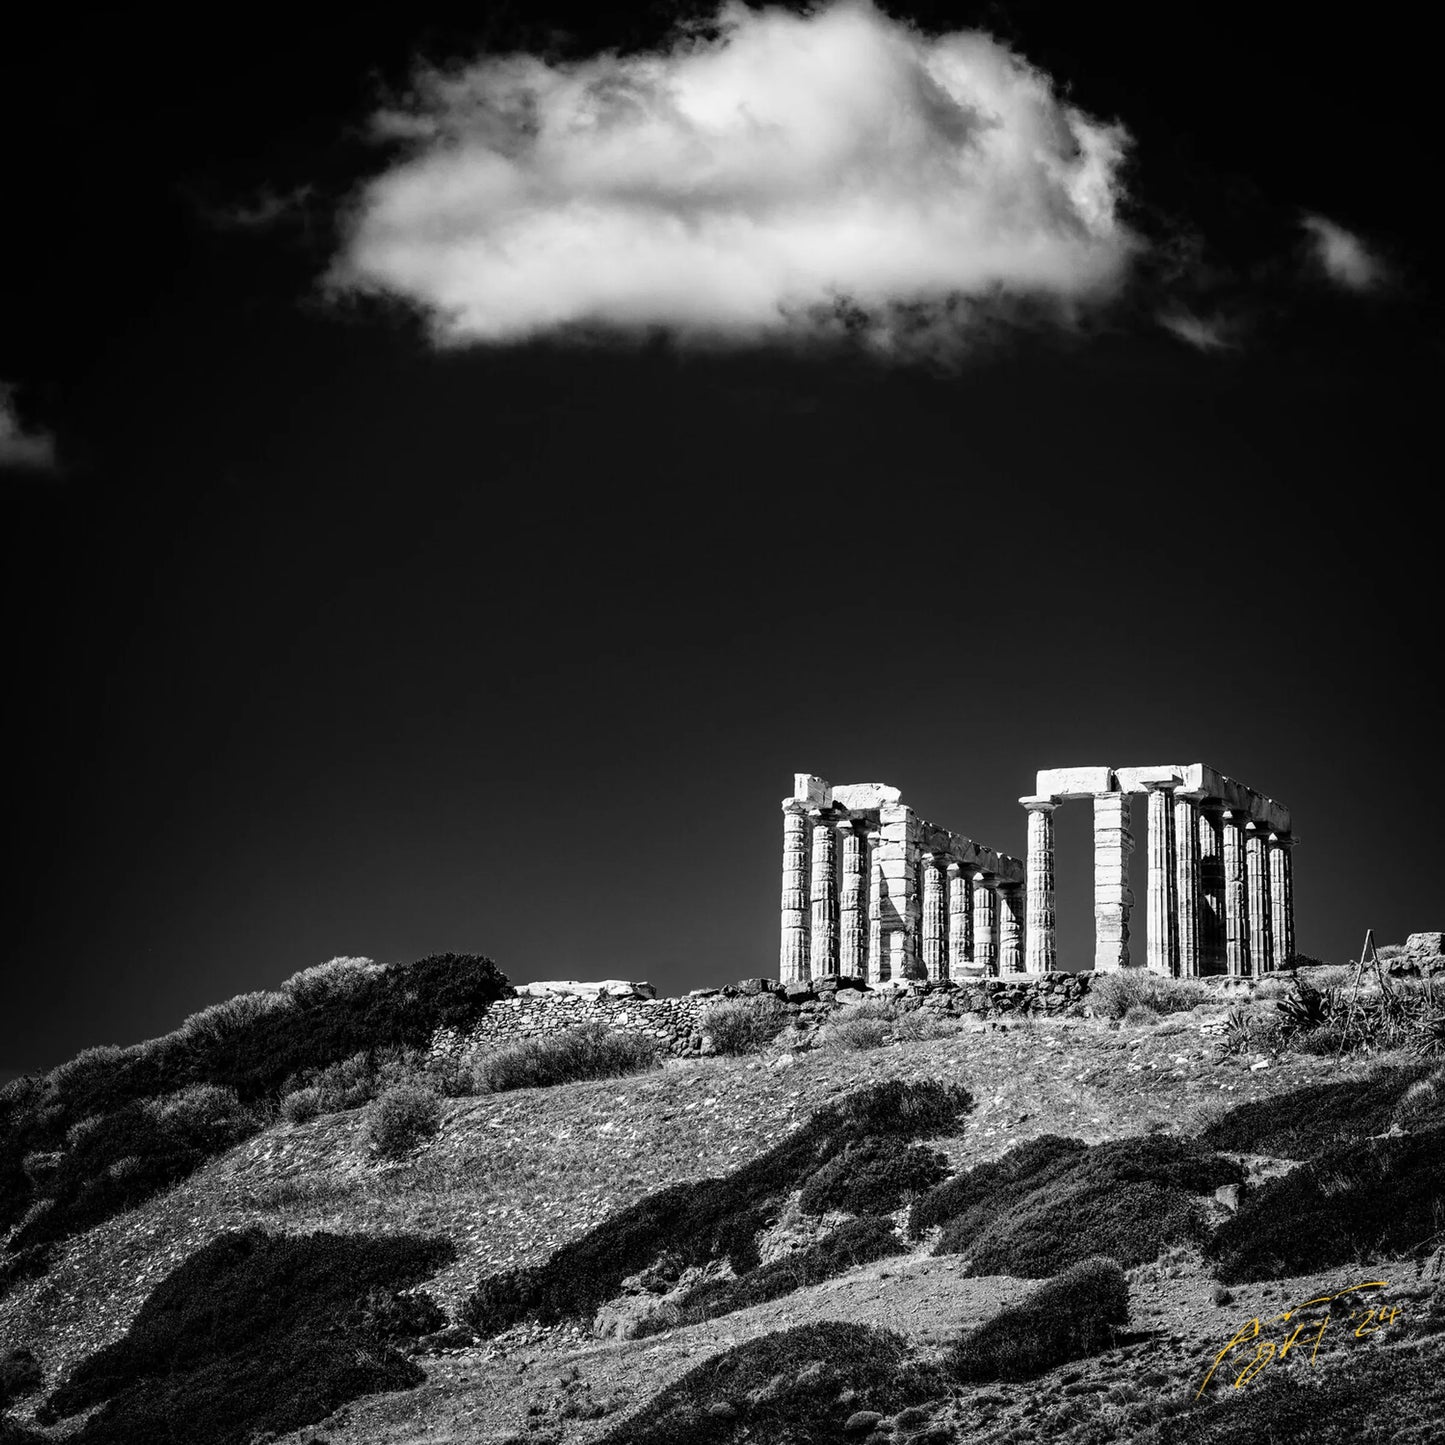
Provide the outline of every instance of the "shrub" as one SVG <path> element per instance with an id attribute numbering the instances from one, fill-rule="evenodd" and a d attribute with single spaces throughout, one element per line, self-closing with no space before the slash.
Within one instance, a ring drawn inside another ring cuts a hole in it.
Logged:
<path id="1" fill-rule="evenodd" d="M 809 1177 L 802 1189 L 799 1206 L 803 1213 L 815 1215 L 834 1210 L 859 1215 L 884 1215 L 900 1207 L 905 1194 L 920 1193 L 941 1181 L 947 1174 L 945 1158 L 935 1151 L 908 1145 L 894 1137 L 871 1137 L 850 1145 Z"/>
<path id="2" fill-rule="evenodd" d="M 1103 1248 L 1126 1268 L 1155 1259 L 1165 1247 L 1203 1239 L 1206 1227 L 1195 1197 L 1244 1178 L 1239 1166 L 1190 1142 L 1163 1135 L 1128 1138 L 1090 1147 L 1048 1136 L 1022 1147 L 1031 1152 L 1011 1165 L 1009 1154 L 993 1165 L 983 1165 L 923 1197 L 913 1214 L 914 1229 L 936 1221 L 944 1227 L 934 1252 L 966 1254 L 968 1275 L 1002 1274 L 1037 1278 L 1055 1275 Z"/>
<path id="3" fill-rule="evenodd" d="M 185 1438 L 213 1445 L 242 1445 L 258 1431 L 285 1433 L 319 1421 L 350 1399 L 379 1390 L 407 1388 L 423 1382 L 423 1372 L 386 1345 L 368 1325 L 366 1300 L 371 1289 L 399 1290 L 419 1283 L 455 1257 L 447 1240 L 414 1236 L 271 1236 L 255 1228 L 222 1235 L 186 1259 L 150 1293 L 124 1337 L 80 1362 L 46 1404 L 56 1416 L 71 1416 L 99 1404 L 100 1408 L 71 1439 L 83 1445 L 146 1445 L 176 1438 L 176 1422 L 184 1422 Z"/>
<path id="4" fill-rule="evenodd" d="M 651 1399 L 642 1409 L 602 1437 L 598 1445 L 723 1445 L 739 1439 L 772 1442 L 829 1442 L 849 1439 L 843 1428 L 849 1416 L 864 1409 L 890 1414 L 944 1392 L 945 1382 L 933 1370 L 911 1363 L 906 1339 L 892 1331 L 856 1324 L 825 1321 L 759 1337 L 707 1359 Z M 711 1408 L 722 1402 L 731 1408 L 714 1413 Z"/>
<path id="5" fill-rule="evenodd" d="M 271 1014 L 293 1007 L 291 997 L 275 991 L 255 991 L 211 1005 L 188 1017 L 176 1032 L 189 1044 L 205 1053 L 213 1053 L 248 1035 Z"/>
<path id="6" fill-rule="evenodd" d="M 1410 1251 L 1438 1234 L 1442 1225 L 1440 1201 L 1445 1192 L 1445 1130 L 1435 1128 L 1400 1137 L 1373 1139 L 1326 1148 L 1309 1162 L 1247 1195 L 1239 1210 L 1222 1223 L 1208 1242 L 1208 1252 L 1218 1261 L 1218 1277 L 1231 1284 L 1314 1272 L 1354 1260 Z"/>
<path id="7" fill-rule="evenodd" d="M 1412 1083 L 1401 1096 L 1394 1115 L 1395 1122 L 1407 1129 L 1416 1129 L 1423 1126 L 1445 1123 L 1445 1081 L 1445 1068 L 1436 1068 L 1427 1076 Z"/>
<path id="8" fill-rule="evenodd" d="M 711 1040 L 716 1053 L 724 1055 L 740 1055 L 759 1051 L 787 1026 L 791 1018 L 786 1008 L 772 995 L 760 995 L 730 1000 L 714 1005 L 704 1011 L 700 1023 L 702 1033 Z"/>
<path id="9" fill-rule="evenodd" d="M 737 1278 L 725 1278 L 704 1282 L 685 1293 L 672 1317 L 658 1316 L 650 1329 L 645 1323 L 642 1333 L 689 1325 L 780 1298 L 800 1288 L 811 1286 L 867 1263 L 907 1252 L 886 1219 L 869 1218 L 849 1221 L 809 1247 L 748 1272 Z"/>
<path id="10" fill-rule="evenodd" d="M 905 1009 L 900 1012 L 892 1027 L 895 1040 L 902 1042 L 924 1042 L 957 1034 L 963 1028 L 960 1021 L 940 1017 L 931 1011 L 922 1009 Z"/>
<path id="11" fill-rule="evenodd" d="M 322 1112 L 322 1097 L 320 1089 L 314 1086 L 308 1086 L 289 1092 L 281 1101 L 281 1113 L 289 1121 L 295 1124 L 303 1124 L 314 1119 Z"/>
<path id="12" fill-rule="evenodd" d="M 373 978 L 384 970 L 369 958 L 338 956 L 327 962 L 303 969 L 292 975 L 281 985 L 280 992 L 292 999 L 298 1007 L 309 1008 L 342 1002 L 361 993 Z"/>
<path id="13" fill-rule="evenodd" d="M 661 1066 L 658 1041 L 647 1036 L 611 1030 L 591 1023 L 546 1036 L 518 1041 L 479 1056 L 473 1068 L 477 1092 L 487 1094 L 532 1087 L 549 1087 L 592 1079 L 625 1076 Z"/>
<path id="14" fill-rule="evenodd" d="M 439 1131 L 442 1118 L 441 1104 L 437 1095 L 424 1087 L 403 1084 L 391 1087 L 375 1101 L 367 1121 L 367 1138 L 373 1150 L 383 1158 L 394 1160 L 403 1158 L 418 1145 Z"/>
<path id="15" fill-rule="evenodd" d="M 161 1129 L 178 1147 L 203 1158 L 219 1153 L 252 1134 L 264 1122 L 255 1111 L 242 1105 L 233 1089 L 211 1084 L 194 1084 L 171 1095 L 148 1101 L 145 1105 Z"/>
<path id="16" fill-rule="evenodd" d="M 823 1164 L 867 1133 L 909 1138 L 934 1137 L 958 1130 L 958 1118 L 972 1103 L 966 1091 L 931 1082 L 910 1084 L 892 1080 L 863 1089 L 819 1110 L 774 1147 L 727 1176 L 672 1185 L 647 1196 L 553 1253 L 543 1264 L 516 1268 L 481 1280 L 464 1307 L 464 1322 L 481 1335 L 493 1335 L 526 1318 L 552 1324 L 568 1318 L 590 1321 L 600 1305 L 618 1293 L 624 1278 L 649 1267 L 670 1250 L 684 1268 L 727 1258 L 739 1276 L 760 1265 L 755 1236 L 780 1211 L 783 1201 Z"/>
<path id="17" fill-rule="evenodd" d="M 13 1401 L 21 1399 L 38 1391 L 42 1383 L 42 1371 L 32 1350 L 20 1346 L 0 1356 L 0 1411 Z"/>
<path id="18" fill-rule="evenodd" d="M 1130 1005 L 1123 1017 L 1123 1023 L 1133 1027 L 1142 1027 L 1157 1026 L 1162 1017 L 1161 1013 L 1151 1006 L 1142 1002 Z"/>
<path id="19" fill-rule="evenodd" d="M 947 1368 L 965 1382 L 1028 1379 L 1065 1362 L 1099 1352 L 1112 1344 L 1116 1327 L 1128 1322 L 1128 1288 L 1120 1263 L 1109 1257 L 1086 1258 L 1033 1292 L 1018 1306 L 1002 1311 L 961 1339 L 948 1356 Z"/>
<path id="20" fill-rule="evenodd" d="M 1313 1085 L 1232 1108 L 1199 1134 L 1199 1142 L 1208 1149 L 1303 1159 L 1338 1142 L 1387 1132 L 1405 1092 L 1430 1072 L 1428 1064 L 1380 1067 L 1365 1077 Z"/>
<path id="21" fill-rule="evenodd" d="M 831 1023 L 827 1026 L 825 1043 L 830 1047 L 853 1051 L 863 1051 L 881 1046 L 890 1033 L 890 1025 L 883 1020 L 874 1018 L 854 1018 L 850 1017 Z"/>
<path id="22" fill-rule="evenodd" d="M 1196 980 L 1168 978 L 1143 968 L 1129 968 L 1092 976 L 1087 1001 L 1096 1016 L 1123 1019 L 1133 1006 L 1142 1005 L 1157 1014 L 1187 1012 L 1198 1004 L 1215 1001 L 1217 996 L 1206 985 Z"/>

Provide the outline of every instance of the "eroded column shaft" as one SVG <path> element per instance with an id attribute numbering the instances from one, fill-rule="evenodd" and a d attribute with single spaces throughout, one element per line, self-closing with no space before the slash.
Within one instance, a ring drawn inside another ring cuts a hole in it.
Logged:
<path id="1" fill-rule="evenodd" d="M 922 857 L 922 955 L 926 976 L 930 981 L 948 977 L 946 897 L 944 861 L 938 854 L 926 853 Z"/>
<path id="2" fill-rule="evenodd" d="M 949 951 L 951 973 L 956 977 L 962 966 L 973 963 L 972 932 L 972 906 L 969 877 L 957 862 L 950 862 L 947 868 L 948 891 Z"/>
<path id="3" fill-rule="evenodd" d="M 1152 971 L 1168 977 L 1175 972 L 1177 957 L 1175 950 L 1176 935 L 1172 904 L 1174 891 L 1174 867 L 1172 842 L 1173 820 L 1169 788 L 1151 786 L 1148 793 L 1147 838 L 1147 912 L 1146 965 Z"/>
<path id="4" fill-rule="evenodd" d="M 789 800 L 784 802 L 784 839 L 782 872 L 780 978 L 785 983 L 806 979 L 809 974 L 810 901 L 807 810 L 804 804 Z"/>
<path id="5" fill-rule="evenodd" d="M 988 974 L 998 973 L 997 924 L 997 899 L 990 877 L 982 872 L 973 877 L 973 952 L 975 965 L 983 967 Z"/>
<path id="6" fill-rule="evenodd" d="M 1053 812 L 1056 805 L 1050 801 L 1025 803 L 1028 813 L 1026 876 L 1026 969 L 1030 972 L 1052 972 L 1057 966 L 1055 895 L 1055 836 Z"/>
<path id="7" fill-rule="evenodd" d="M 815 813 L 812 834 L 810 969 L 813 978 L 837 972 L 838 958 L 837 835 L 832 821 Z"/>
<path id="8" fill-rule="evenodd" d="M 868 895 L 868 966 L 867 979 L 870 984 L 878 984 L 886 976 L 883 971 L 885 963 L 882 942 L 881 914 L 883 886 L 879 850 L 879 834 L 871 831 L 867 836 L 867 856 L 869 876 Z"/>
<path id="9" fill-rule="evenodd" d="M 1134 898 L 1129 882 L 1129 862 L 1133 849 L 1128 796 L 1112 792 L 1094 795 L 1094 865 L 1095 971 L 1111 971 L 1130 966 L 1130 918 Z"/>
<path id="10" fill-rule="evenodd" d="M 999 973 L 1003 975 L 1024 973 L 1023 931 L 1024 921 L 1024 887 L 1017 882 L 997 885 L 999 928 Z"/>
<path id="11" fill-rule="evenodd" d="M 1270 873 L 1266 850 L 1266 833 L 1260 825 L 1250 821 L 1245 828 L 1246 877 L 1248 901 L 1248 920 L 1250 951 L 1254 974 L 1258 977 L 1274 966 L 1271 933 Z"/>
<path id="12" fill-rule="evenodd" d="M 1243 815 L 1235 810 L 1227 810 L 1222 814 L 1226 971 L 1233 976 L 1248 976 L 1251 972 L 1250 942 Z"/>
<path id="13" fill-rule="evenodd" d="M 868 936 L 868 921 L 866 905 L 865 841 L 857 825 L 845 824 L 842 830 L 842 865 L 839 908 L 840 924 L 839 973 L 866 978 Z"/>
<path id="14" fill-rule="evenodd" d="M 1175 909 L 1177 944 L 1177 974 L 1182 977 L 1197 977 L 1200 973 L 1200 881 L 1199 832 L 1197 822 L 1195 797 L 1176 792 L 1174 798 L 1173 834 L 1175 853 Z"/>

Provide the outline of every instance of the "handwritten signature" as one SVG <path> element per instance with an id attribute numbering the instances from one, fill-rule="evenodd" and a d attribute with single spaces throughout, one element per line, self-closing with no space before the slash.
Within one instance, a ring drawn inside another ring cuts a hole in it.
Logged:
<path id="1" fill-rule="evenodd" d="M 1283 1360 L 1295 1349 L 1309 1349 L 1309 1363 L 1312 1368 L 1327 1329 L 1335 1317 L 1328 1307 L 1336 1300 L 1368 1291 L 1388 1288 L 1388 1282 L 1378 1280 L 1358 1283 L 1330 1294 L 1313 1297 L 1262 1323 L 1294 1325 L 1283 1342 L 1261 1337 L 1262 1319 L 1257 1316 L 1243 1324 L 1215 1357 L 1194 1398 L 1199 1399 L 1225 1360 L 1234 1352 L 1254 1343 L 1255 1351 L 1232 1381 L 1236 1390 L 1254 1379 L 1273 1362 Z M 1380 1303 L 1349 1311 L 1348 1321 L 1361 1320 L 1353 1332 L 1354 1338 L 1362 1338 L 1396 1322 L 1400 1307 Z M 1306 1311 L 1324 1307 L 1322 1314 L 1298 1318 Z M 1317 1325 L 1311 1337 L 1304 1332 Z M 1230 1363 L 1230 1370 L 1239 1362 L 1237 1358 Z"/>

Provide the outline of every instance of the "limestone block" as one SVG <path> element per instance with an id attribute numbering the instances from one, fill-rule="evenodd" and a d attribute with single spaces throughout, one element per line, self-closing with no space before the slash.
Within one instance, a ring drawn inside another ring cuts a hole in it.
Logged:
<path id="1" fill-rule="evenodd" d="M 898 805 L 901 801 L 901 795 L 898 789 L 881 783 L 858 783 L 834 786 L 831 799 L 834 805 L 853 811 L 872 811 L 888 805 Z"/>
<path id="2" fill-rule="evenodd" d="M 815 808 L 826 807 L 831 801 L 831 788 L 827 781 L 814 775 L 795 774 L 793 798 Z"/>
<path id="3" fill-rule="evenodd" d="M 1406 953 L 1432 956 L 1445 953 L 1445 932 L 1439 931 L 1413 932 L 1407 938 L 1405 947 Z"/>
<path id="4" fill-rule="evenodd" d="M 1062 798 L 1078 798 L 1111 791 L 1113 787 L 1110 767 L 1105 766 L 1091 767 L 1077 767 L 1040 770 L 1036 775 L 1036 795 L 1050 795 Z"/>

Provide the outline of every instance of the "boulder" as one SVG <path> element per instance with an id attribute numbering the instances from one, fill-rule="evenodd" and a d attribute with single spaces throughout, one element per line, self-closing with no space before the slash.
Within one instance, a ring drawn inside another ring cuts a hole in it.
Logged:
<path id="1" fill-rule="evenodd" d="M 1445 953 L 1445 932 L 1439 931 L 1414 932 L 1407 937 L 1405 948 L 1406 954 L 1434 957 Z"/>

